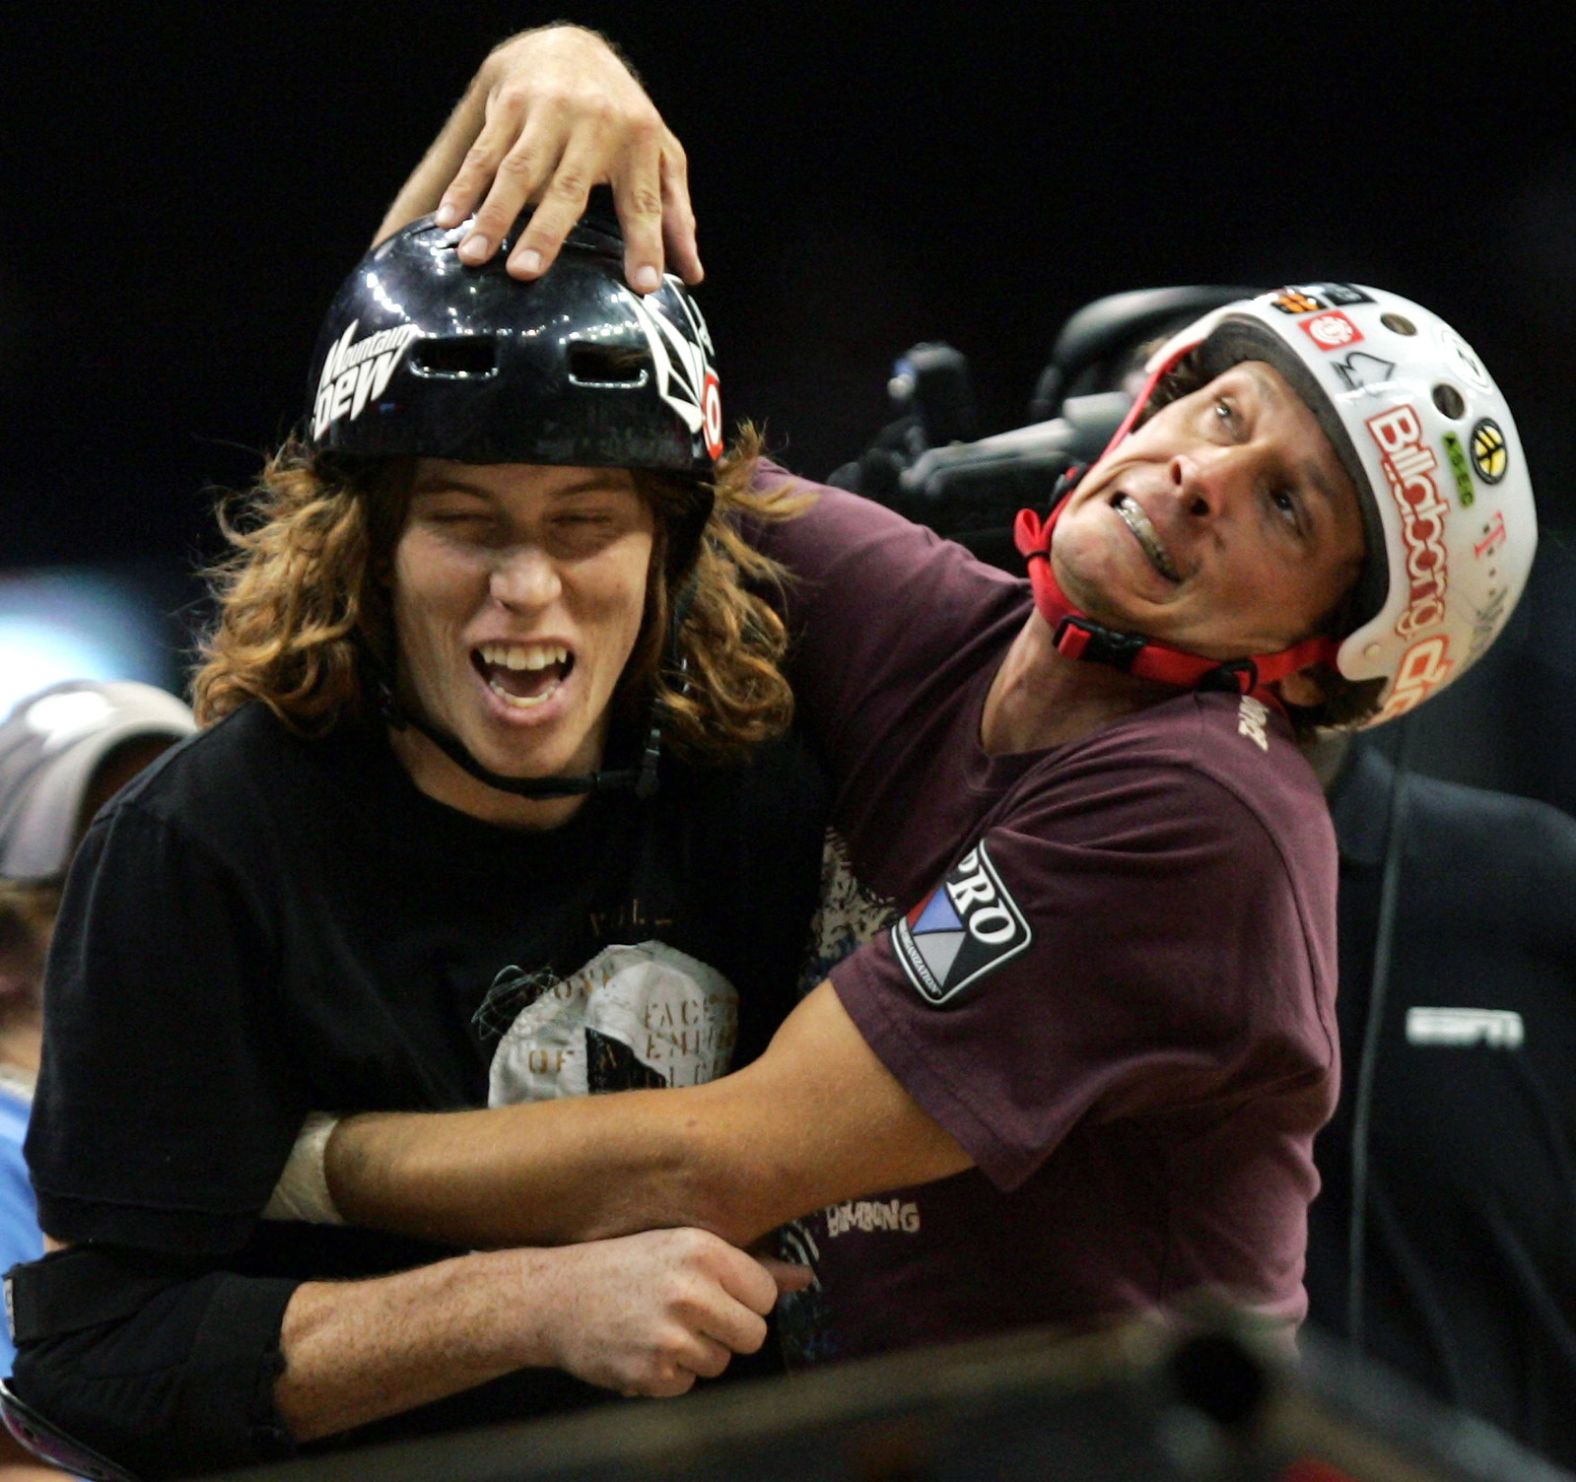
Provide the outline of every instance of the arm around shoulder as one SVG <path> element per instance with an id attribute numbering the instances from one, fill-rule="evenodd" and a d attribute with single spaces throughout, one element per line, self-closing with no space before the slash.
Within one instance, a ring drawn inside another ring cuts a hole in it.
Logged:
<path id="1" fill-rule="evenodd" d="M 327 1172 L 334 1199 L 346 1218 L 376 1227 L 471 1244 L 506 1245 L 524 1241 L 571 1241 L 666 1226 L 697 1226 L 745 1244 L 784 1221 L 837 1200 L 944 1177 L 970 1166 L 970 1158 L 947 1131 L 923 1110 L 869 1048 L 829 983 L 823 983 L 790 1015 L 763 1056 L 745 1069 L 706 1085 L 676 1090 L 638 1091 L 442 1115 L 372 1114 L 343 1121 L 328 1144 Z"/>

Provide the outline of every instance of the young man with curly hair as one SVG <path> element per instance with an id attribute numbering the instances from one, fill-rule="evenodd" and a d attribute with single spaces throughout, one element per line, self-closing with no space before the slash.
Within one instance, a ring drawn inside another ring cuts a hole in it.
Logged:
<path id="1" fill-rule="evenodd" d="M 459 262 L 456 233 L 421 222 L 381 244 L 348 279 L 319 339 L 310 422 L 225 515 L 233 553 L 216 574 L 218 613 L 194 685 L 201 735 L 122 794 L 89 830 L 67 887 L 50 972 L 51 1021 L 28 1152 L 45 1231 L 65 1248 L 12 1275 L 20 1358 L 15 1393 L 95 1452 L 139 1473 L 213 1471 L 354 1430 L 359 1440 L 525 1416 L 620 1392 L 675 1394 L 760 1348 L 785 1269 L 694 1229 L 568 1247 L 481 1252 L 261 1217 L 305 1112 L 331 1105 L 438 1111 L 534 1097 L 703 1081 L 758 1052 L 788 1010 L 818 873 L 822 808 L 820 781 L 790 734 L 782 621 L 761 594 L 779 574 L 734 529 L 742 513 L 774 519 L 782 502 L 753 492 L 754 442 L 724 457 L 712 342 L 697 304 L 677 283 L 642 298 L 623 285 L 617 225 L 587 220 L 539 283 Z"/>

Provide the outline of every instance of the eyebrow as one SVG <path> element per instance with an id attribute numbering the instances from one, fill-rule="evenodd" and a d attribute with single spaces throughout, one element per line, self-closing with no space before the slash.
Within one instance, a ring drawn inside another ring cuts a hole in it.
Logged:
<path id="1" fill-rule="evenodd" d="M 496 498 L 495 491 L 466 479 L 444 474 L 432 473 L 418 479 L 412 489 L 412 497 L 435 494 L 460 493 L 487 500 Z M 602 492 L 612 488 L 597 474 L 593 473 L 572 483 L 550 491 L 550 497 L 559 498 L 590 492 Z"/>
<path id="2" fill-rule="evenodd" d="M 1337 501 L 1337 491 L 1316 459 L 1303 460 L 1297 472 L 1324 500 L 1333 511 Z M 1258 366 L 1251 362 L 1239 362 L 1240 367 L 1253 383 L 1262 399 L 1274 405 L 1284 405 L 1285 398 L 1270 377 Z M 1328 443 L 1328 435 L 1324 434 Z"/>

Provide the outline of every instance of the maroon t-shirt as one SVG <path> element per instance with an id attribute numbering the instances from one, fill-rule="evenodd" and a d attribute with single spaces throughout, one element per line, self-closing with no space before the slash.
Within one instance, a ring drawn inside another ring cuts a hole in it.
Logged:
<path id="1" fill-rule="evenodd" d="M 1336 849 L 1322 793 L 1276 707 L 1231 694 L 1189 692 L 1052 750 L 991 757 L 979 745 L 982 704 L 999 663 L 1032 609 L 1026 586 L 866 500 L 825 489 L 809 514 L 768 531 L 761 543 L 798 575 L 789 601 L 796 694 L 837 785 L 809 987 L 825 976 L 884 1065 L 975 1159 L 976 1169 L 943 1181 L 837 1205 L 786 1230 L 787 1249 L 814 1262 L 819 1284 L 792 1304 L 782 1323 L 791 1356 L 814 1361 L 1049 1322 L 1077 1324 L 1153 1308 L 1206 1286 L 1292 1322 L 1302 1319 L 1306 1208 L 1317 1188 L 1311 1142 L 1335 1104 L 1338 1056 L 1334 1022 Z"/>

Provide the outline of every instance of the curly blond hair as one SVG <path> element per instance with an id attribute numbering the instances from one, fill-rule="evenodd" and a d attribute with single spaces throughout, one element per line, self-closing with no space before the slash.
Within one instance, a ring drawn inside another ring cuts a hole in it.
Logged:
<path id="1" fill-rule="evenodd" d="M 365 715 L 370 701 L 369 660 L 392 672 L 395 662 L 392 611 L 386 580 L 410 500 L 414 460 L 335 461 L 292 439 L 269 461 L 255 488 L 223 501 L 219 520 L 231 552 L 207 573 L 219 610 L 202 644 L 193 686 L 195 713 L 205 726 L 252 700 L 260 701 L 299 734 L 323 735 L 347 715 Z M 675 477 L 637 470 L 634 482 L 658 515 L 642 627 L 613 701 L 624 716 L 637 717 L 656 699 L 666 711 L 664 738 L 676 752 L 700 761 L 727 762 L 788 727 L 793 697 L 779 667 L 787 642 L 783 622 L 765 595 L 786 580 L 784 569 L 752 548 L 737 531 L 740 517 L 786 519 L 803 507 L 806 496 L 754 487 L 763 443 L 748 425 L 717 470 L 715 506 L 704 527 L 690 573 L 683 581 L 675 645 L 667 641 L 675 597 L 668 557 L 670 532 L 694 502 L 694 487 Z"/>

